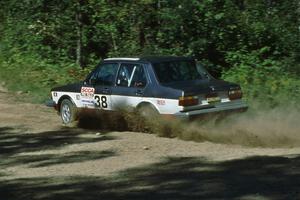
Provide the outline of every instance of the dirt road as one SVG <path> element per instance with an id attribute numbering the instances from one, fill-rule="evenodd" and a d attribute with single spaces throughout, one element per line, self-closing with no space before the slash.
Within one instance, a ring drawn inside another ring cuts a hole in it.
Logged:
<path id="1" fill-rule="evenodd" d="M 169 199 L 300 199 L 300 148 L 253 148 L 230 144 L 218 144 L 204 141 L 200 143 L 167 138 L 162 138 L 152 134 L 129 132 L 114 132 L 105 133 L 100 130 L 93 131 L 76 128 L 67 128 L 60 125 L 60 120 L 54 111 L 43 106 L 19 102 L 15 100 L 15 94 L 8 93 L 2 90 L 0 92 L 0 200 L 29 199 Z"/>

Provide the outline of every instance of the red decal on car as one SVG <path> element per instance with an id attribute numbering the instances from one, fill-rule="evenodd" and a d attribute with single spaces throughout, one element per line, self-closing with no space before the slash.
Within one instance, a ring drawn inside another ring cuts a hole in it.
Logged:
<path id="1" fill-rule="evenodd" d="M 157 100 L 157 104 L 160 105 L 165 105 L 165 100 Z"/>
<path id="2" fill-rule="evenodd" d="M 90 87 L 82 87 L 81 90 L 81 96 L 84 97 L 89 98 L 93 98 L 95 90 L 94 88 Z"/>

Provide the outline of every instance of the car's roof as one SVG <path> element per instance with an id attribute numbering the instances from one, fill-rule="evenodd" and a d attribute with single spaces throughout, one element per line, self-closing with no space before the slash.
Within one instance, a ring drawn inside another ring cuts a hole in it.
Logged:
<path id="1" fill-rule="evenodd" d="M 188 60 L 188 61 L 193 60 L 191 57 L 175 56 L 144 56 L 142 57 L 128 57 L 110 58 L 104 59 L 104 61 L 138 61 L 154 63 L 161 62 L 173 61 L 177 61 Z"/>

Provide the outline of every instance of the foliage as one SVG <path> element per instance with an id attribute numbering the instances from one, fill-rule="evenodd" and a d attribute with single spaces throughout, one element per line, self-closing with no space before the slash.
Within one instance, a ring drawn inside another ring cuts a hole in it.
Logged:
<path id="1" fill-rule="evenodd" d="M 134 56 L 154 54 L 165 55 L 182 55 L 193 56 L 205 64 L 213 74 L 218 77 L 222 76 L 230 80 L 241 82 L 249 99 L 269 99 L 273 105 L 278 104 L 274 97 L 279 95 L 294 99 L 300 92 L 293 89 L 299 84 L 300 68 L 300 32 L 299 28 L 300 20 L 300 5 L 298 0 L 283 1 L 267 0 L 152 0 L 131 1 L 127 0 L 50 0 L 28 0 L 24 1 L 12 0 L 0 0 L 0 53 L 1 77 L 9 80 L 12 73 L 23 80 L 23 86 L 31 84 L 45 89 L 57 84 L 73 80 L 77 75 L 67 78 L 70 70 L 77 74 L 81 73 L 79 67 L 93 66 L 101 59 L 112 56 Z M 38 86 L 38 82 L 30 81 L 35 79 L 41 80 L 42 85 Z M 264 95 L 260 97 L 259 91 L 264 91 Z M 23 75 L 16 73 L 25 71 Z"/>
<path id="2" fill-rule="evenodd" d="M 268 53 L 269 48 L 263 48 L 256 51 L 248 52 L 242 51 L 232 52 L 228 52 L 227 57 L 227 62 L 232 63 L 233 67 L 229 70 L 223 73 L 223 78 L 227 80 L 240 83 L 243 88 L 243 90 L 247 95 L 249 102 L 260 102 L 260 106 L 266 107 L 274 107 L 280 105 L 294 105 L 299 106 L 297 102 L 300 98 L 300 79 L 296 76 L 288 73 L 283 67 L 285 63 L 278 61 L 273 60 L 269 58 L 264 60 L 264 54 Z"/>
<path id="3" fill-rule="evenodd" d="M 5 81 L 6 84 L 9 89 L 15 91 L 22 91 L 32 98 L 28 100 L 35 102 L 42 102 L 49 97 L 50 88 L 56 86 L 64 84 L 68 82 L 72 82 L 82 80 L 87 73 L 88 69 L 83 70 L 79 69 L 76 70 L 75 65 L 71 63 L 57 64 L 50 64 L 38 57 L 30 55 L 19 54 L 15 54 L 7 60 L 0 58 L 1 71 L 0 72 L 0 79 Z M 60 67 L 63 65 L 65 67 Z"/>

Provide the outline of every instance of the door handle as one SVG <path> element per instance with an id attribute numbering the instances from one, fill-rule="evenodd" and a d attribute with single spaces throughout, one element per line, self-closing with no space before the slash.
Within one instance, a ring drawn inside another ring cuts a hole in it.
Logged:
<path id="1" fill-rule="evenodd" d="M 138 96 L 142 96 L 144 94 L 142 90 L 138 89 L 137 91 L 136 89 L 136 95 Z"/>
<path id="2" fill-rule="evenodd" d="M 105 88 L 101 91 L 105 94 L 109 94 L 110 93 L 110 89 L 109 88 Z"/>

